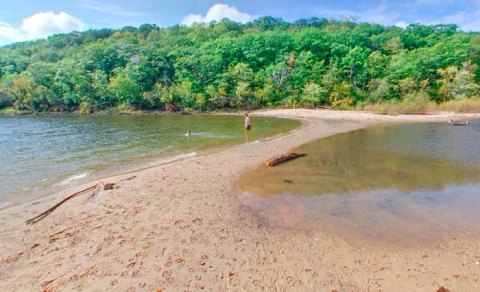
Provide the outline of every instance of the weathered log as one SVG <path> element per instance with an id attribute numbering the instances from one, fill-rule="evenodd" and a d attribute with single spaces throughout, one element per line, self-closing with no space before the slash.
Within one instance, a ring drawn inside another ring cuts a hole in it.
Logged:
<path id="1" fill-rule="evenodd" d="M 272 167 L 285 162 L 296 158 L 305 156 L 306 154 L 295 153 L 293 152 L 289 152 L 277 156 L 265 162 L 265 165 L 268 167 Z"/>
<path id="2" fill-rule="evenodd" d="M 469 121 L 463 121 L 450 119 L 449 122 L 448 120 L 449 125 L 457 126 L 461 126 L 468 125 L 469 123 Z"/>
<path id="3" fill-rule="evenodd" d="M 51 213 L 57 208 L 67 201 L 77 196 L 96 189 L 99 185 L 100 184 L 96 184 L 87 188 L 74 193 L 68 196 L 50 208 L 44 212 L 26 221 L 26 224 L 33 224 L 43 219 Z"/>

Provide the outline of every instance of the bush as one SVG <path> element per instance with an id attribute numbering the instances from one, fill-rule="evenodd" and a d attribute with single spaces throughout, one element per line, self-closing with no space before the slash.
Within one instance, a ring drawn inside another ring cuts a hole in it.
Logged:
<path id="1" fill-rule="evenodd" d="M 87 115 L 91 113 L 92 111 L 92 109 L 89 103 L 84 101 L 82 102 L 81 102 L 79 106 L 79 110 L 81 115 Z"/>
<path id="2" fill-rule="evenodd" d="M 6 108 L 7 107 L 11 107 L 13 105 L 14 99 L 13 97 L 2 92 L 0 92 L 0 109 Z"/>
<path id="3" fill-rule="evenodd" d="M 430 109 L 434 108 L 434 104 L 430 102 L 427 93 L 416 93 L 414 94 L 407 94 L 404 99 L 400 101 L 396 100 L 373 104 L 364 106 L 363 110 L 373 112 L 379 114 L 397 115 L 400 114 L 423 114 L 427 113 Z"/>
<path id="4" fill-rule="evenodd" d="M 11 115 L 16 113 L 16 112 L 15 108 L 11 107 L 8 107 L 0 109 L 0 114 Z"/>
<path id="5" fill-rule="evenodd" d="M 440 110 L 467 113 L 479 113 L 480 111 L 480 99 L 478 98 L 472 98 L 470 99 L 463 99 L 453 100 L 443 103 L 439 105 Z"/>

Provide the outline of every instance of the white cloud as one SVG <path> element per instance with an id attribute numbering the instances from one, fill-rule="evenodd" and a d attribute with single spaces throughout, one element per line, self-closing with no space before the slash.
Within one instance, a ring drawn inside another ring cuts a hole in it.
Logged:
<path id="1" fill-rule="evenodd" d="M 181 24 L 186 25 L 191 25 L 194 23 L 198 23 L 205 22 L 204 17 L 201 15 L 194 14 L 190 14 L 188 15 L 182 19 Z"/>
<path id="2" fill-rule="evenodd" d="M 399 13 L 393 10 L 389 10 L 387 6 L 382 4 L 374 8 L 368 10 L 362 11 L 354 11 L 346 9 L 342 10 L 334 10 L 321 7 L 314 8 L 314 13 L 322 17 L 332 18 L 337 19 L 355 19 L 358 21 L 363 22 L 380 23 L 378 24 L 392 25 L 400 21 L 399 17 Z"/>
<path id="3" fill-rule="evenodd" d="M 467 31 L 480 31 L 480 8 L 479 10 L 467 12 L 465 11 L 460 12 L 441 18 L 431 24 L 444 23 L 442 24 L 449 23 L 453 23 L 458 25 L 462 30 Z"/>
<path id="4" fill-rule="evenodd" d="M 377 23 L 385 25 L 393 25 L 404 28 L 411 23 L 422 23 L 427 25 L 432 24 L 446 24 L 453 23 L 458 25 L 463 31 L 480 31 L 480 0 L 405 0 L 404 6 L 400 7 L 394 2 L 385 3 L 367 10 L 362 11 L 344 10 L 334 10 L 322 7 L 317 7 L 313 9 L 314 13 L 322 17 L 343 18 L 355 18 L 359 21 L 366 22 Z M 433 14 L 428 16 L 428 18 L 422 17 L 415 17 L 415 13 L 410 14 L 402 12 L 407 8 L 410 9 L 418 8 L 418 6 L 424 5 L 424 6 L 437 4 L 460 3 L 469 3 L 471 9 L 464 7 L 462 11 L 459 11 L 443 17 L 432 18 Z"/>
<path id="5" fill-rule="evenodd" d="M 227 18 L 231 20 L 240 22 L 245 23 L 254 19 L 254 16 L 247 13 L 241 12 L 235 7 L 224 4 L 219 3 L 214 5 L 208 10 L 206 15 L 204 16 L 197 14 L 190 14 L 183 18 L 181 24 L 186 25 L 190 25 L 194 23 L 204 22 L 207 23 L 212 21 L 217 20 L 217 21 L 222 19 Z"/>
<path id="6" fill-rule="evenodd" d="M 409 24 L 407 22 L 403 21 L 399 21 L 395 23 L 395 26 L 402 28 L 406 28 Z"/>
<path id="7" fill-rule="evenodd" d="M 24 40 L 25 38 L 24 34 L 20 31 L 14 28 L 9 24 L 8 23 L 0 22 L 0 45 L 3 43 L 13 42 L 20 41 Z"/>
<path id="8" fill-rule="evenodd" d="M 79 19 L 72 16 L 64 12 L 60 12 L 58 15 L 52 12 L 40 12 L 24 19 L 22 25 L 21 30 L 27 33 L 30 37 L 35 38 L 42 38 L 55 33 L 65 33 L 70 32 L 76 30 L 84 30 L 86 27 L 84 23 Z"/>
<path id="9" fill-rule="evenodd" d="M 13 27 L 8 23 L 0 22 L 0 45 L 15 42 L 43 38 L 56 33 L 66 33 L 74 31 L 81 31 L 86 29 L 86 25 L 81 20 L 63 12 L 56 14 L 50 11 L 51 12 L 40 12 L 23 19 L 21 27 L 17 28 Z"/>

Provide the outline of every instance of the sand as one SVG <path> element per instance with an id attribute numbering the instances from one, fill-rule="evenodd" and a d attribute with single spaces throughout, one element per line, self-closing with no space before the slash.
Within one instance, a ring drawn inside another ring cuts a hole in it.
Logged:
<path id="1" fill-rule="evenodd" d="M 293 117 L 303 120 L 303 125 L 290 133 L 268 139 L 246 143 L 210 153 L 130 173 L 102 179 L 104 183 L 115 183 L 117 188 L 81 195 L 67 202 L 44 219 L 33 225 L 26 225 L 25 220 L 44 211 L 69 194 L 95 184 L 94 182 L 62 191 L 37 201 L 4 210 L 0 214 L 0 291 L 106 291 L 187 291 L 204 289 L 210 291 L 267 290 L 284 291 L 434 291 L 443 286 L 453 291 L 480 291 L 480 235 L 475 233 L 456 234 L 437 242 L 414 247 L 377 247 L 353 244 L 340 237 L 323 233 L 265 226 L 248 208 L 242 205 L 235 192 L 235 183 L 242 173 L 259 165 L 269 158 L 312 140 L 381 123 L 444 121 L 459 116 L 447 113 L 421 116 L 380 116 L 367 113 L 318 110 L 271 110 L 251 114 L 253 124 L 257 115 Z"/>

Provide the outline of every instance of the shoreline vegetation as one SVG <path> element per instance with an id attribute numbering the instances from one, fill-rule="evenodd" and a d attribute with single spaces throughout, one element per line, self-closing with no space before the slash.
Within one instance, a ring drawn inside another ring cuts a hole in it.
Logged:
<path id="1" fill-rule="evenodd" d="M 106 111 L 118 112 L 153 111 L 175 112 L 179 111 L 252 110 L 263 108 L 326 107 L 334 109 L 370 109 L 378 113 L 422 113 L 434 107 L 473 111 L 480 110 L 480 32 L 463 32 L 454 24 L 437 24 L 433 25 L 411 24 L 404 28 L 370 23 L 362 23 L 347 19 L 339 20 L 312 17 L 291 22 L 268 16 L 243 24 L 227 19 L 189 26 L 177 25 L 162 29 L 153 24 L 144 24 L 139 27 L 125 27 L 121 29 L 103 29 L 54 35 L 42 40 L 19 43 L 0 47 L 0 112 L 76 112 L 84 114 Z"/>
<path id="2" fill-rule="evenodd" d="M 448 101 L 441 104 L 437 104 L 424 99 L 414 99 L 387 101 L 379 103 L 358 105 L 349 109 L 338 110 L 343 111 L 348 110 L 360 112 L 368 112 L 380 115 L 434 115 L 443 112 L 455 114 L 472 113 L 480 113 L 480 99 L 474 98 L 469 99 L 455 100 Z M 174 111 L 148 110 L 124 110 L 112 109 L 99 111 L 86 114 L 78 111 L 70 112 L 35 112 L 24 110 L 17 110 L 11 107 L 0 109 L 0 115 L 7 116 L 33 116 L 37 115 L 44 116 L 70 116 L 90 115 L 88 116 L 105 115 L 189 115 L 242 114 L 242 110 L 232 108 L 213 111 L 205 110 L 182 110 Z M 327 107 L 299 107 L 299 109 L 313 109 L 318 110 L 331 109 Z M 270 108 L 271 110 L 280 109 L 287 109 L 284 107 L 279 108 Z M 269 108 L 265 108 L 260 110 L 269 110 Z"/>
<path id="3" fill-rule="evenodd" d="M 480 289 L 480 276 L 478 252 L 480 248 L 480 234 L 466 230 L 453 234 L 442 241 L 420 246 L 378 246 L 373 238 L 369 245 L 361 245 L 321 231 L 309 232 L 293 229 L 273 228 L 265 225 L 236 198 L 235 184 L 241 174 L 264 163 L 267 159 L 310 141 L 378 124 L 410 122 L 445 122 L 457 114 L 413 115 L 387 116 L 361 112 L 299 109 L 254 111 L 253 116 L 267 116 L 300 119 L 304 124 L 292 132 L 254 143 L 244 143 L 221 150 L 130 173 L 110 177 L 66 190 L 30 203 L 0 211 L 0 287 L 7 291 L 19 290 L 140 290 L 258 290 L 311 289 L 364 291 L 370 289 L 390 291 L 401 290 L 423 290 L 434 291 L 442 287 L 457 291 L 471 291 Z M 114 188 L 72 198 L 42 220 L 32 225 L 26 225 L 25 221 L 43 212 L 71 194 L 98 183 L 114 184 Z M 285 206 L 285 215 L 288 220 L 295 220 L 295 210 Z M 480 114 L 463 114 L 467 119 L 480 119 Z"/>

